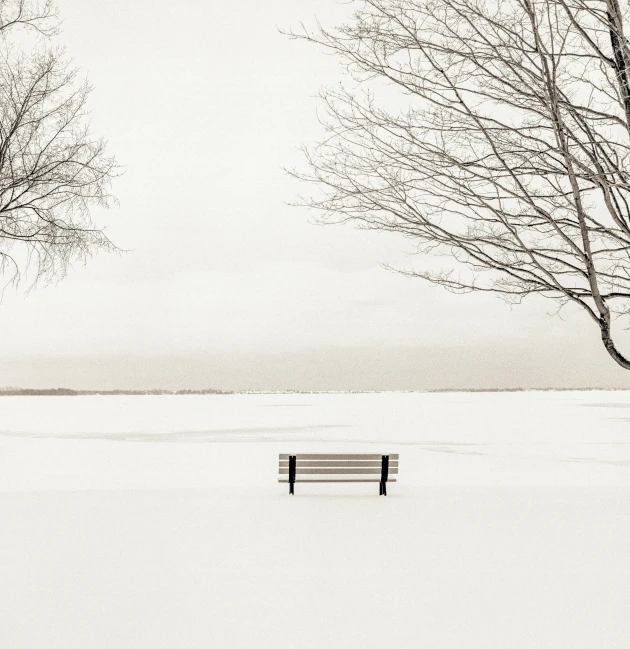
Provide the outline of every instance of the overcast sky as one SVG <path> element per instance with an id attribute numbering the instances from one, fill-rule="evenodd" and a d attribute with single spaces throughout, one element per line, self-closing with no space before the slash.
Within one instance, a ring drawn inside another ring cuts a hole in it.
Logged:
<path id="1" fill-rule="evenodd" d="M 120 205 L 93 215 L 126 254 L 98 256 L 85 267 L 74 268 L 62 283 L 30 291 L 7 289 L 0 307 L 0 385 L 90 388 L 344 389 L 413 389 L 467 387 L 630 386 L 630 376 L 606 357 L 594 326 L 581 314 L 567 310 L 563 319 L 548 316 L 554 304 L 542 301 L 511 308 L 494 296 L 455 296 L 384 270 L 380 264 L 412 265 L 409 242 L 392 236 L 335 226 L 315 226 L 310 212 L 287 205 L 302 189 L 281 170 L 302 163 L 297 146 L 320 136 L 315 95 L 321 86 L 336 84 L 341 76 L 334 60 L 314 47 L 287 40 L 276 29 L 307 21 L 337 22 L 349 9 L 330 0 L 274 0 L 238 3 L 149 0 L 119 1 L 59 0 L 64 26 L 60 39 L 95 87 L 91 100 L 93 132 L 104 135 L 127 172 L 113 186 Z"/>

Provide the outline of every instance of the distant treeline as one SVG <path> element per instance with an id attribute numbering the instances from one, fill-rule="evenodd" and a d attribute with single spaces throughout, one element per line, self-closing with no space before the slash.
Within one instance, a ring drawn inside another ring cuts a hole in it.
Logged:
<path id="1" fill-rule="evenodd" d="M 196 395 L 219 394 L 230 394 L 230 392 L 211 389 L 193 390 L 175 390 L 175 391 L 156 389 L 157 390 L 76 390 L 64 388 L 44 389 L 1 388 L 0 388 L 0 396 L 74 396 L 97 395 Z"/>
<path id="2" fill-rule="evenodd" d="M 561 388 L 553 387 L 531 388 L 480 388 L 456 389 L 402 390 L 389 391 L 385 390 L 312 391 L 304 390 L 288 390 L 272 391 L 252 390 L 230 391 L 212 389 L 188 390 L 165 390 L 161 389 L 147 390 L 77 390 L 65 388 L 41 389 L 33 389 L 6 387 L 0 387 L 0 396 L 70 396 L 93 395 L 204 395 L 227 394 L 363 394 L 370 394 L 387 392 L 410 393 L 481 393 L 547 391 L 553 392 L 592 391 L 626 391 L 630 388 Z"/>

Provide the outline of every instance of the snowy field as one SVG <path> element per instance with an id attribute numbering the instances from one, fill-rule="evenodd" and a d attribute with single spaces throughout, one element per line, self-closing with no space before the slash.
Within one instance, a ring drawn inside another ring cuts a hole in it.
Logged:
<path id="1" fill-rule="evenodd" d="M 445 649 L 628 649 L 630 645 L 630 392 L 530 392 L 526 393 L 408 393 L 101 397 L 0 397 L 0 649 L 328 649 Z M 277 453 L 360 452 L 401 454 L 399 482 L 389 486 L 387 499 L 378 496 L 378 484 L 297 485 L 295 498 L 277 480 Z"/>

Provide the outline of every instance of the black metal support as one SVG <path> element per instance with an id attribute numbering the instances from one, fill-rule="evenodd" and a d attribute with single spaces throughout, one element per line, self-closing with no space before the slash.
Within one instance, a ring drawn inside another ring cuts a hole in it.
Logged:
<path id="1" fill-rule="evenodd" d="M 296 471 L 296 456 L 289 456 L 289 476 L 290 494 L 294 496 L 294 487 Z"/>
<path id="2" fill-rule="evenodd" d="M 386 484 L 388 479 L 389 457 L 384 455 L 382 458 L 382 467 L 380 487 L 380 491 L 379 495 L 387 495 Z"/>

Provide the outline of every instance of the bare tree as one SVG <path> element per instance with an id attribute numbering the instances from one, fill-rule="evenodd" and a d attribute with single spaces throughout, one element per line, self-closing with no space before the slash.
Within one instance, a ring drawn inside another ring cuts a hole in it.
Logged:
<path id="1" fill-rule="evenodd" d="M 90 89 L 88 83 L 78 81 L 77 72 L 65 58 L 63 51 L 49 46 L 50 38 L 56 34 L 59 25 L 56 10 L 49 0 L 0 0 L 0 270 L 12 272 L 11 277 L 16 282 L 24 265 L 34 267 L 36 279 L 64 276 L 70 261 L 84 259 L 98 249 L 116 249 L 103 232 L 92 225 L 89 209 L 95 206 L 107 206 L 110 200 L 108 188 L 118 169 L 114 159 L 106 155 L 104 142 L 91 136 L 87 124 L 86 103 Z M 17 37 L 23 46 L 18 48 Z"/>
<path id="2" fill-rule="evenodd" d="M 339 56 L 351 82 L 321 93 L 326 109 L 326 138 L 319 144 L 305 148 L 309 171 L 295 174 L 318 187 L 305 203 L 322 211 L 323 221 L 354 221 L 368 228 L 397 232 L 415 241 L 419 252 L 445 253 L 450 261 L 444 270 L 416 269 L 407 272 L 454 291 L 491 291 L 516 302 L 533 293 L 581 307 L 599 329 L 606 350 L 619 365 L 630 370 L 630 360 L 620 352 L 611 332 L 612 318 L 630 314 L 630 47 L 625 34 L 628 27 L 627 5 L 617 0 L 361 0 L 350 22 L 334 29 L 302 27 L 289 35 L 316 43 Z"/>

